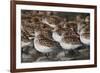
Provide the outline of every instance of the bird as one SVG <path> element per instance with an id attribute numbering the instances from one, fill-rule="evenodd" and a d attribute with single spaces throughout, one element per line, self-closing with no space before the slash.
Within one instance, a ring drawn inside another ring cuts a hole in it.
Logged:
<path id="1" fill-rule="evenodd" d="M 42 18 L 42 22 L 48 25 L 53 28 L 55 28 L 57 24 L 58 25 L 61 21 L 61 18 L 60 17 L 55 15 L 50 15 L 52 16 L 46 16 Z"/>
<path id="2" fill-rule="evenodd" d="M 43 24 L 41 23 L 36 24 L 38 25 L 35 29 L 35 35 L 34 42 L 34 46 L 36 50 L 42 53 L 48 58 L 50 58 L 51 55 L 49 54 L 54 53 L 56 54 L 59 50 L 59 46 L 58 43 L 50 39 L 48 39 L 47 36 L 46 38 L 42 32 L 41 25 Z"/>
<path id="3" fill-rule="evenodd" d="M 60 42 L 62 38 L 62 34 L 64 33 L 65 29 L 60 26 L 57 25 L 52 32 L 52 36 L 53 38 L 56 42 Z"/>
<path id="4" fill-rule="evenodd" d="M 90 17 L 88 16 L 86 16 L 84 23 L 81 25 L 85 25 L 80 29 L 80 39 L 82 43 L 89 46 L 90 44 Z"/>
<path id="5" fill-rule="evenodd" d="M 83 26 L 84 18 L 83 20 L 82 15 L 77 15 L 76 18 L 75 22 L 77 23 L 77 32 L 80 36 L 80 31 Z"/>
<path id="6" fill-rule="evenodd" d="M 30 34 L 24 29 L 22 27 L 21 32 L 21 47 L 23 47 L 28 45 L 32 42 L 31 41 L 29 38 Z"/>
<path id="7" fill-rule="evenodd" d="M 50 23 L 49 18 L 47 22 L 46 18 L 44 22 L 49 25 L 51 25 L 49 26 L 54 28 L 54 29 L 52 33 L 52 36 L 55 41 L 59 43 L 62 48 L 60 49 L 62 49 L 63 47 L 64 51 L 71 51 L 72 50 L 77 48 L 81 46 L 81 42 L 80 41 L 79 36 L 76 32 L 77 27 L 76 23 L 70 22 L 66 22 L 66 20 L 65 19 L 61 20 L 60 19 L 58 23 L 51 21 Z M 51 19 L 53 19 L 52 16 Z M 59 18 L 58 16 L 57 18 Z M 57 20 L 56 18 L 55 20 Z M 66 56 L 66 52 L 65 53 Z M 54 26 L 51 26 L 52 25 Z"/>
<path id="8" fill-rule="evenodd" d="M 82 46 L 81 42 L 80 41 L 79 35 L 76 34 L 75 31 L 71 30 L 73 29 L 67 28 L 65 32 L 62 34 L 62 38 L 60 42 L 61 47 L 63 48 L 65 52 L 65 56 L 72 55 L 72 56 L 78 53 L 78 51 L 76 49 Z"/>
<path id="9" fill-rule="evenodd" d="M 21 25 L 21 45 L 22 47 L 28 45 L 29 45 L 31 40 L 34 39 L 34 33 L 35 23 L 38 22 L 38 18 L 36 17 L 33 18 L 33 17 L 29 18 L 22 18 Z"/>
<path id="10" fill-rule="evenodd" d="M 65 27 L 63 28 L 67 29 L 70 28 L 71 29 L 75 32 L 77 33 L 77 23 L 74 21 L 67 21 L 64 25 Z"/>
<path id="11" fill-rule="evenodd" d="M 53 40 L 52 36 L 52 32 L 53 28 L 48 25 L 44 23 L 43 22 L 41 26 L 40 24 L 41 28 L 41 33 L 44 37 L 50 39 L 48 40 Z"/>
<path id="12" fill-rule="evenodd" d="M 63 27 L 60 25 L 56 25 L 56 26 L 53 31 L 52 36 L 55 41 L 59 42 L 61 47 L 62 47 L 65 52 L 65 55 L 68 56 L 68 52 L 74 54 L 76 53 L 74 52 L 78 53 L 79 52 L 73 50 L 83 45 L 81 44 L 79 35 L 77 33 L 77 29 L 76 31 L 77 27 L 77 24 L 73 22 L 69 21 L 70 22 L 65 22 L 63 25 L 65 26 Z"/>
<path id="13" fill-rule="evenodd" d="M 63 31 L 63 28 L 62 28 L 64 25 L 63 26 L 64 22 L 62 22 L 66 20 L 60 18 L 59 16 L 53 15 L 52 16 L 48 16 L 43 18 L 42 22 L 50 26 L 52 28 L 51 32 L 52 30 L 52 39 L 53 37 L 54 41 L 59 42 L 61 38 L 61 35 Z"/>
<path id="14" fill-rule="evenodd" d="M 30 44 L 30 41 L 34 39 L 34 33 L 35 23 L 36 23 L 40 21 L 40 18 L 39 17 L 34 15 L 34 17 L 30 16 L 29 12 L 28 15 L 23 14 L 25 15 L 22 14 L 21 19 L 21 46 L 23 47 Z"/>

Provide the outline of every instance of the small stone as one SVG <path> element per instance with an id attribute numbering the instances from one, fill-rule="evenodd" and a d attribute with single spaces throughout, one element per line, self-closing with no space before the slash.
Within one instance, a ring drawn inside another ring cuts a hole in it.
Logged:
<path id="1" fill-rule="evenodd" d="M 70 61 L 72 58 L 65 57 L 61 57 L 60 60 L 63 61 Z"/>
<path id="2" fill-rule="evenodd" d="M 33 60 L 31 55 L 22 53 L 22 62 L 32 62 Z"/>
<path id="3" fill-rule="evenodd" d="M 65 57 L 65 53 L 66 52 L 62 51 L 58 53 L 57 58 L 60 58 Z"/>
<path id="4" fill-rule="evenodd" d="M 50 60 L 46 57 L 44 55 L 43 57 L 39 57 L 36 61 L 37 62 L 45 62 Z"/>

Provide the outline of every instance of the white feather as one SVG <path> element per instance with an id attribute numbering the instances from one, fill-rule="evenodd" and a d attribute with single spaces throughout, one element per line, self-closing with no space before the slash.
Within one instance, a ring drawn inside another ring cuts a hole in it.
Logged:
<path id="1" fill-rule="evenodd" d="M 74 44 L 62 42 L 60 42 L 60 46 L 61 44 L 62 48 L 67 49 L 74 49 L 79 47 L 80 46 L 82 45 L 80 44 Z"/>
<path id="2" fill-rule="evenodd" d="M 47 21 L 47 19 L 43 19 L 42 22 L 48 25 L 53 28 L 57 27 L 55 26 L 57 25 L 51 24 L 50 25 Z"/>
<path id="3" fill-rule="evenodd" d="M 80 38 L 81 42 L 87 45 L 91 44 L 90 43 L 90 39 L 83 37 L 85 36 L 80 36 Z"/>
<path id="4" fill-rule="evenodd" d="M 60 36 L 57 32 L 53 32 L 52 36 L 55 41 L 60 42 L 62 38 L 62 36 Z"/>
<path id="5" fill-rule="evenodd" d="M 38 38 L 35 38 L 34 41 L 34 45 L 37 51 L 44 53 L 52 52 L 53 51 L 51 47 L 44 46 L 39 43 Z"/>

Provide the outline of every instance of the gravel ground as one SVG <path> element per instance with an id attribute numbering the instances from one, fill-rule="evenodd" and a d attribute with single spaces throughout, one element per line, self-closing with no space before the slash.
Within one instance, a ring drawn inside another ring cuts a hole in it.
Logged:
<path id="1" fill-rule="evenodd" d="M 30 62 L 42 62 L 55 61 L 65 61 L 78 60 L 86 60 L 90 58 L 90 52 L 89 47 L 83 46 L 78 49 L 73 50 L 76 52 L 73 54 L 69 53 L 69 50 L 67 55 L 66 56 L 64 50 L 62 50 L 56 54 L 53 54 L 55 57 L 52 57 L 52 54 L 49 55 L 49 57 L 48 57 L 41 53 L 35 50 L 36 49 L 32 46 L 28 46 L 30 45 L 23 47 L 21 53 L 22 51 L 21 61 L 25 63 Z"/>

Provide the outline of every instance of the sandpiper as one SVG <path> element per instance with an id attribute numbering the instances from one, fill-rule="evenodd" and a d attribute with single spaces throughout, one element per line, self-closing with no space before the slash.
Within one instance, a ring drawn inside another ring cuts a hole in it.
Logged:
<path id="1" fill-rule="evenodd" d="M 88 15 L 85 19 L 84 24 L 84 25 L 80 31 L 80 39 L 82 43 L 86 45 L 90 45 L 90 19 Z"/>
<path id="2" fill-rule="evenodd" d="M 52 53 L 56 53 L 57 52 L 59 48 L 58 43 L 45 37 L 42 33 L 41 26 L 40 25 L 42 25 L 42 23 L 36 25 L 39 25 L 37 28 L 36 26 L 35 32 L 34 45 L 36 50 L 44 54 L 48 57 L 49 57 L 49 54 Z"/>
<path id="3" fill-rule="evenodd" d="M 65 50 L 65 55 L 67 56 L 68 54 L 67 55 L 66 52 L 68 53 L 68 50 L 70 54 L 70 51 L 73 55 L 78 52 L 75 51 L 76 47 L 77 48 L 81 46 L 82 46 L 80 40 L 79 35 L 75 34 L 77 33 L 71 29 L 66 29 L 65 33 L 61 36 L 63 36 L 60 42 L 61 47 Z M 73 51 L 75 52 L 72 52 Z"/>
<path id="4" fill-rule="evenodd" d="M 47 16 L 43 18 L 42 17 L 42 22 L 48 25 L 53 28 L 57 27 L 55 26 L 57 25 L 61 22 L 61 18 L 57 16 L 53 15 L 51 16 Z"/>
<path id="5" fill-rule="evenodd" d="M 38 18 L 34 17 L 35 18 L 24 18 L 26 19 L 22 18 L 21 27 L 21 45 L 22 47 L 30 44 L 30 40 L 34 39 L 34 33 L 35 23 L 39 21 Z"/>
<path id="6" fill-rule="evenodd" d="M 55 41 L 60 42 L 63 36 L 61 35 L 64 33 L 65 29 L 60 26 L 56 26 L 53 31 L 52 36 Z"/>
<path id="7" fill-rule="evenodd" d="M 51 15 L 53 16 L 48 16 L 44 18 L 43 18 L 42 22 L 48 25 L 52 28 L 53 28 L 52 31 L 52 36 L 54 40 L 55 41 L 59 42 L 61 38 L 61 35 L 64 29 L 63 30 L 64 25 L 62 24 L 64 24 L 63 19 L 62 20 L 59 16 Z"/>
<path id="8" fill-rule="evenodd" d="M 48 25 L 44 23 L 43 22 L 41 26 L 40 24 L 42 31 L 41 29 L 41 33 L 44 37 L 50 39 L 48 40 L 53 40 L 52 36 L 52 32 L 53 28 L 52 28 Z"/>
<path id="9" fill-rule="evenodd" d="M 84 18 L 83 20 L 82 15 L 77 15 L 76 18 L 77 28 L 77 32 L 80 36 L 80 32 L 82 28 L 84 25 L 83 26 Z"/>

